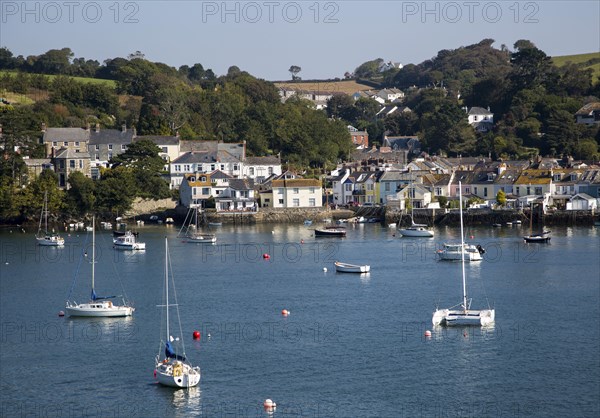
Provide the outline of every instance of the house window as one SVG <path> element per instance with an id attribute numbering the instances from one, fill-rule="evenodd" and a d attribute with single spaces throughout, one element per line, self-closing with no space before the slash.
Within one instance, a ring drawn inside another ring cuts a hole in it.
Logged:
<path id="1" fill-rule="evenodd" d="M 97 162 L 100 158 L 99 153 L 96 153 L 95 156 L 95 160 L 97 160 Z"/>
<path id="2" fill-rule="evenodd" d="M 345 191 L 352 191 L 352 184 L 345 184 Z"/>
<path id="3" fill-rule="evenodd" d="M 254 167 L 250 167 L 249 170 L 249 174 L 250 176 L 254 176 Z"/>
<path id="4" fill-rule="evenodd" d="M 98 151 L 100 148 L 99 144 L 96 144 L 95 146 L 95 150 Z"/>
<path id="5" fill-rule="evenodd" d="M 284 204 L 284 200 L 282 199 L 280 199 L 278 200 L 279 204 L 283 205 Z"/>
<path id="6" fill-rule="evenodd" d="M 52 145 L 56 147 L 57 145 L 57 141 L 53 141 L 52 144 Z"/>
<path id="7" fill-rule="evenodd" d="M 473 120 L 476 121 L 478 120 L 478 116 L 474 115 L 476 116 L 473 116 Z"/>
<path id="8" fill-rule="evenodd" d="M 121 146 L 121 150 L 126 150 L 127 146 L 126 144 L 122 144 Z"/>
<path id="9" fill-rule="evenodd" d="M 59 178 L 59 186 L 61 187 L 65 187 L 66 182 L 65 181 L 65 177 L 64 173 L 60 173 Z"/>
<path id="10" fill-rule="evenodd" d="M 226 165 L 222 164 L 221 163 L 220 168 L 222 171 L 225 170 L 225 166 Z"/>
<path id="11" fill-rule="evenodd" d="M 69 160 L 69 167 L 73 169 L 75 168 L 75 160 Z"/>
<path id="12" fill-rule="evenodd" d="M 234 164 L 233 169 L 234 171 L 238 171 L 238 165 L 236 164 Z"/>
<path id="13" fill-rule="evenodd" d="M 79 168 L 82 169 L 83 169 L 83 160 L 79 160 Z"/>
<path id="14" fill-rule="evenodd" d="M 207 177 L 206 176 L 202 176 L 200 179 L 201 182 L 205 182 L 207 181 Z"/>
<path id="15" fill-rule="evenodd" d="M 374 185 L 372 184 L 367 184 L 367 190 L 369 191 L 373 191 L 374 189 Z"/>
<path id="16" fill-rule="evenodd" d="M 185 164 L 184 167 L 184 171 L 186 172 L 190 172 L 191 170 L 191 166 L 189 164 Z"/>
<path id="17" fill-rule="evenodd" d="M 192 196 L 195 196 L 197 193 L 197 189 L 196 187 L 192 187 Z"/>
<path id="18" fill-rule="evenodd" d="M 484 188 L 484 197 L 487 197 L 488 195 L 488 188 L 486 188 L 488 187 Z"/>
<path id="19" fill-rule="evenodd" d="M 204 188 L 202 188 L 202 195 L 210 195 L 210 188 L 206 187 Z"/>
<path id="20" fill-rule="evenodd" d="M 68 146 L 69 142 L 68 144 L 68 141 L 64 141 L 63 144 L 64 146 Z"/>
<path id="21" fill-rule="evenodd" d="M 162 152 L 164 153 L 168 153 L 168 148 L 166 147 L 162 147 Z"/>
<path id="22" fill-rule="evenodd" d="M 293 194 L 299 194 L 299 188 L 293 188 Z"/>
<path id="23" fill-rule="evenodd" d="M 476 196 L 478 191 L 477 187 L 474 187 L 474 193 Z"/>
<path id="24" fill-rule="evenodd" d="M 542 193 L 542 187 L 535 187 L 535 194 L 538 195 L 542 195 L 543 191 Z"/>
<path id="25" fill-rule="evenodd" d="M 390 191 L 390 183 L 387 183 L 386 181 L 384 189 L 386 191 Z"/>
<path id="26" fill-rule="evenodd" d="M 78 141 L 76 141 L 75 144 L 76 147 L 79 147 L 80 146 L 80 142 Z"/>
<path id="27" fill-rule="evenodd" d="M 181 167 L 178 163 L 176 166 L 175 164 L 175 171 L 177 172 L 181 172 Z"/>
<path id="28" fill-rule="evenodd" d="M 315 198 L 309 198 L 309 206 L 311 207 L 315 207 L 316 205 L 316 203 Z"/>
<path id="29" fill-rule="evenodd" d="M 268 175 L 272 175 L 273 173 L 273 167 L 268 167 Z"/>
<path id="30" fill-rule="evenodd" d="M 520 195 L 520 187 L 518 186 L 516 186 L 516 195 Z"/>
<path id="31" fill-rule="evenodd" d="M 435 190 L 436 196 L 441 196 L 442 194 L 442 188 L 440 187 L 436 187 Z"/>
<path id="32" fill-rule="evenodd" d="M 470 193 L 470 187 L 466 187 L 465 189 L 465 193 L 468 194 Z"/>
<path id="33" fill-rule="evenodd" d="M 65 162 L 64 160 L 60 160 L 59 163 L 59 167 L 60 169 L 64 169 L 65 167 Z"/>
<path id="34" fill-rule="evenodd" d="M 299 207 L 300 205 L 299 200 L 298 198 L 294 198 L 293 201 L 293 207 Z"/>
<path id="35" fill-rule="evenodd" d="M 110 161 L 113 157 L 113 154 L 114 153 L 110 152 L 108 154 L 108 158 Z"/>
<path id="36" fill-rule="evenodd" d="M 113 144 L 108 144 L 108 150 L 113 150 Z"/>
<path id="37" fill-rule="evenodd" d="M 314 187 L 310 187 L 309 189 L 309 193 L 312 194 L 316 193 L 315 192 L 315 188 Z"/>
<path id="38" fill-rule="evenodd" d="M 284 193 L 284 189 L 282 188 L 278 188 L 278 193 L 279 195 L 283 195 Z"/>
<path id="39" fill-rule="evenodd" d="M 215 169 L 215 164 L 211 164 L 210 169 L 212 171 L 216 170 Z"/>

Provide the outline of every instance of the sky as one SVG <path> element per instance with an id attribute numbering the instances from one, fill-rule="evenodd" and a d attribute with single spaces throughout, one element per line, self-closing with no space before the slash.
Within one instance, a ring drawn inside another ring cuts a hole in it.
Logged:
<path id="1" fill-rule="evenodd" d="M 363 62 L 378 58 L 388 61 L 417 64 L 433 57 L 442 49 L 454 49 L 491 38 L 498 49 L 503 43 L 511 49 L 518 39 L 528 39 L 550 56 L 600 52 L 600 0 L 582 1 L 479 1 L 471 0 L 449 1 L 288 1 L 284 0 L 244 1 L 172 1 L 154 0 L 132 1 L 92 1 L 66 0 L 44 1 L 0 0 L 0 46 L 9 48 L 14 55 L 39 55 L 51 49 L 71 48 L 75 56 L 102 61 L 109 58 L 123 57 L 140 50 L 147 59 L 176 67 L 198 63 L 220 75 L 234 65 L 257 77 L 273 81 L 291 79 L 289 69 L 292 64 L 301 67 L 300 77 L 307 79 L 343 78 L 345 71 L 352 71 Z"/>

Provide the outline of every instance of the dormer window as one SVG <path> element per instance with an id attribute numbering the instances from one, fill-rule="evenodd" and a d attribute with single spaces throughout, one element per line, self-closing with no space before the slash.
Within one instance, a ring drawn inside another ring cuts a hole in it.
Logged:
<path id="1" fill-rule="evenodd" d="M 203 175 L 200 179 L 201 182 L 206 182 L 206 177 L 204 176 Z"/>

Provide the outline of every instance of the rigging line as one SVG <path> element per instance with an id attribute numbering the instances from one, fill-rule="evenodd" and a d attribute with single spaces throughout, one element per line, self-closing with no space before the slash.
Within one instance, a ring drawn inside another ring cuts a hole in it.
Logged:
<path id="1" fill-rule="evenodd" d="M 86 239 L 83 246 L 82 250 L 76 269 L 75 273 L 73 277 L 72 283 L 68 293 L 67 300 L 67 301 L 70 300 L 75 284 L 76 280 L 79 275 L 80 268 L 84 258 L 84 254 L 86 253 L 86 249 L 89 239 L 90 233 L 89 235 L 89 231 L 86 235 Z M 91 261 L 94 262 L 94 260 Z"/>
<path id="2" fill-rule="evenodd" d="M 183 334 L 177 297 L 175 285 L 173 272 L 172 267 L 170 253 L 170 248 L 167 248 L 167 255 L 169 271 L 171 283 L 173 284 L 172 288 L 174 300 L 175 301 L 179 331 L 179 336 L 183 353 L 183 357 L 187 357 L 185 350 L 185 345 L 183 339 Z"/>
<path id="3" fill-rule="evenodd" d="M 116 267 L 116 264 L 114 258 L 114 254 L 122 254 L 119 252 L 114 252 L 117 250 L 113 251 L 113 257 L 111 257 L 111 265 L 114 272 L 119 282 L 121 288 L 122 294 L 121 296 L 124 303 L 131 305 L 129 302 L 129 298 L 128 298 L 120 275 Z M 107 243 L 106 242 L 105 234 L 100 234 L 103 243 Z"/>

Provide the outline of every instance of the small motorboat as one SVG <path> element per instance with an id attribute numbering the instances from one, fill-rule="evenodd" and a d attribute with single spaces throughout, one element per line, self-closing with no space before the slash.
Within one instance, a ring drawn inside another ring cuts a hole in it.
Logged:
<path id="1" fill-rule="evenodd" d="M 367 273 L 371 270 L 369 265 L 357 265 L 336 261 L 334 264 L 337 272 L 346 273 Z"/>
<path id="2" fill-rule="evenodd" d="M 330 226 L 323 228 L 315 229 L 315 237 L 345 237 L 346 235 L 346 228 L 338 226 Z"/>

